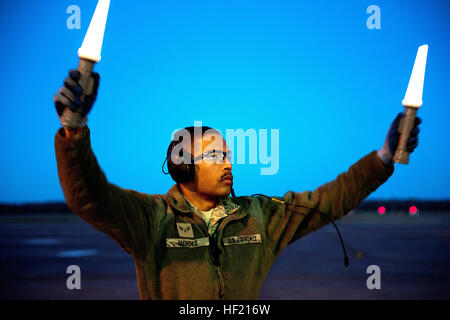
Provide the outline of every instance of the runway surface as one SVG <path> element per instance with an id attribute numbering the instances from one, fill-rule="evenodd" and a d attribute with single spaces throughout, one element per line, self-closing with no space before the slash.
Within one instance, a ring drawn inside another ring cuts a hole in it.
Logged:
<path id="1" fill-rule="evenodd" d="M 345 269 L 338 237 L 333 227 L 328 225 L 288 246 L 275 263 L 267 278 L 260 295 L 261 299 L 450 299 L 450 213 L 419 212 L 416 216 L 398 212 L 388 213 L 382 216 L 375 213 L 352 212 L 338 222 L 350 259 L 350 267 Z M 109 238 L 74 215 L 4 215 L 0 216 L 0 299 L 139 299 L 133 260 Z M 81 290 L 68 290 L 66 284 L 67 276 L 66 270 L 69 265 L 78 265 L 81 269 Z M 366 283 L 369 276 L 366 272 L 369 265 L 378 265 L 381 271 L 381 289 L 368 290 Z"/>

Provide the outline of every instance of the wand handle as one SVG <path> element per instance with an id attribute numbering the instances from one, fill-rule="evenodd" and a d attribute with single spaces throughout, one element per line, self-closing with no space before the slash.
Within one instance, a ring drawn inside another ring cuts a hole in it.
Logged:
<path id="1" fill-rule="evenodd" d="M 90 60 L 82 58 L 80 58 L 78 69 L 79 70 L 81 75 L 80 76 L 79 83 L 83 91 L 82 95 L 80 98 L 83 103 L 85 96 L 91 95 L 94 89 L 94 80 L 91 75 L 91 71 L 92 72 L 94 67 L 95 61 Z"/>
<path id="2" fill-rule="evenodd" d="M 393 160 L 395 163 L 408 164 L 409 162 L 409 153 L 407 150 L 407 142 L 410 136 L 410 133 L 415 123 L 415 119 L 418 108 L 405 106 L 404 117 L 400 121 L 398 129 L 399 135 L 399 142 Z"/>

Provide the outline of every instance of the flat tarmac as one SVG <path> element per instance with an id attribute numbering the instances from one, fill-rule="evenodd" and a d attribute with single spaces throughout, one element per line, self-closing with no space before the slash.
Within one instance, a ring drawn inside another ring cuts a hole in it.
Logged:
<path id="1" fill-rule="evenodd" d="M 287 247 L 274 264 L 261 291 L 260 299 L 304 300 L 309 299 L 450 299 L 450 213 L 420 212 L 414 216 L 399 212 L 380 214 L 354 211 L 337 222 L 345 243 L 350 260 L 349 268 L 345 269 L 339 239 L 332 225 L 328 225 L 308 235 Z M 1 300 L 21 299 L 139 299 L 133 259 L 118 247 L 115 242 L 74 215 L 66 214 L 30 215 L 0 215 L 0 296 Z M 78 265 L 81 269 L 81 290 L 69 290 L 66 286 L 67 275 L 66 270 L 69 265 Z M 381 273 L 381 289 L 368 290 L 366 282 L 369 276 L 366 269 L 371 265 L 379 266 Z"/>

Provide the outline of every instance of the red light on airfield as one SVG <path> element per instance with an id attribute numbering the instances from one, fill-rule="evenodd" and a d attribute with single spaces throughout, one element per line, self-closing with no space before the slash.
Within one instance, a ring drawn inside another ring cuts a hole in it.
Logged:
<path id="1" fill-rule="evenodd" d="M 385 207 L 384 206 L 380 206 L 378 209 L 378 213 L 381 215 L 383 215 L 386 211 Z"/>
<path id="2" fill-rule="evenodd" d="M 410 214 L 417 214 L 418 212 L 418 210 L 416 206 L 410 206 L 409 211 Z"/>

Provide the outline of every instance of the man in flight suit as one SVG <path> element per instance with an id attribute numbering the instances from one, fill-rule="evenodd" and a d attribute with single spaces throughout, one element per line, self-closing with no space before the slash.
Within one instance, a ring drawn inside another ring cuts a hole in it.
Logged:
<path id="1" fill-rule="evenodd" d="M 121 188 L 109 182 L 99 166 L 90 145 L 90 131 L 86 124 L 87 116 L 97 96 L 99 76 L 96 72 L 91 74 L 95 84 L 93 93 L 83 98 L 83 88 L 79 85 L 80 73 L 76 70 L 71 70 L 63 86 L 54 97 L 55 105 L 62 127 L 55 135 L 55 147 L 59 178 L 68 205 L 71 210 L 96 228 L 108 235 L 133 257 L 136 269 L 140 299 L 257 299 L 264 280 L 272 264 L 286 246 L 329 222 L 318 210 L 327 214 L 332 221 L 340 218 L 353 209 L 391 176 L 394 170 L 392 159 L 398 143 L 397 128 L 402 115 L 398 115 L 392 124 L 381 149 L 367 154 L 334 180 L 312 191 L 297 192 L 289 191 L 282 197 L 231 197 L 233 179 L 228 146 L 219 132 L 210 128 L 185 128 L 183 138 L 171 142 L 167 151 L 168 170 L 176 183 L 165 195 L 151 195 Z M 408 142 L 408 151 L 411 152 L 418 146 L 418 117 Z"/>

